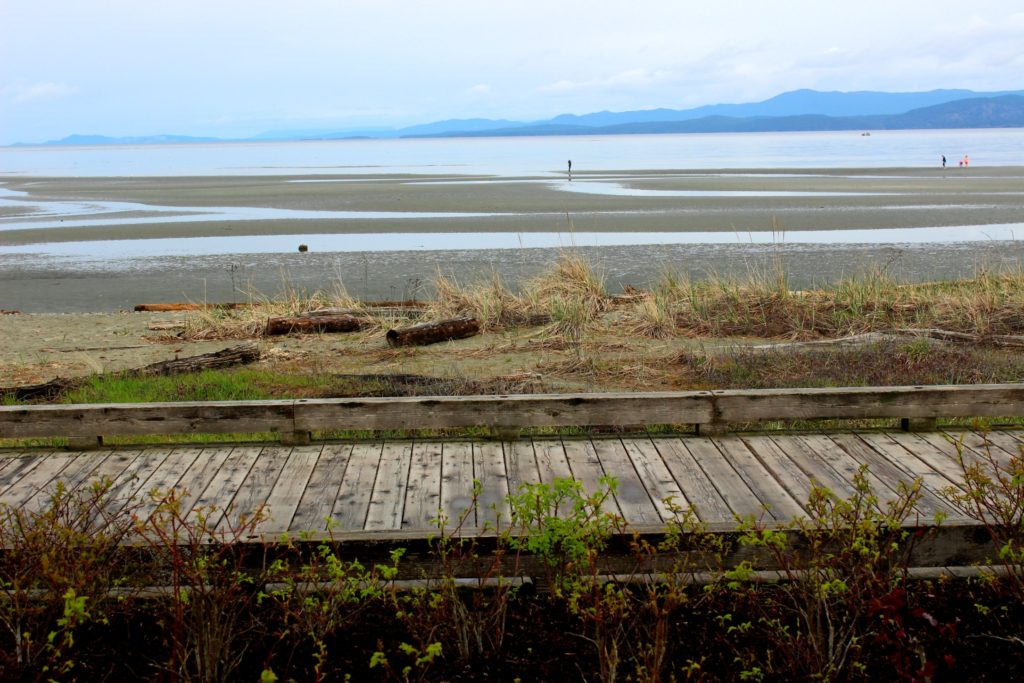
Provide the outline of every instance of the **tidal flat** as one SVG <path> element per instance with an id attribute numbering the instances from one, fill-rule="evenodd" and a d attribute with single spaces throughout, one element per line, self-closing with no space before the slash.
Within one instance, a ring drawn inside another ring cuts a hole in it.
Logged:
<path id="1" fill-rule="evenodd" d="M 548 265 L 566 248 L 578 251 L 604 275 L 610 292 L 628 286 L 645 287 L 668 269 L 690 277 L 739 276 L 781 266 L 797 289 L 879 269 L 908 282 L 969 276 L 980 269 L 1019 268 L 1024 251 L 1024 167 L 959 168 L 639 170 L 520 176 L 436 174 L 338 174 L 287 176 L 107 177 L 3 177 L 0 195 L 0 308 L 36 312 L 112 311 L 157 301 L 234 301 L 259 293 L 270 297 L 286 285 L 309 291 L 343 286 L 354 296 L 370 299 L 430 297 L 430 284 L 440 271 L 464 281 L 498 274 L 514 287 Z"/>

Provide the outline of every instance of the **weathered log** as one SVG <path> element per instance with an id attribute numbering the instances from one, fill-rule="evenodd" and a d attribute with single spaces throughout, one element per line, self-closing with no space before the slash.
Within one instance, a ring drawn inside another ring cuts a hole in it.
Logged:
<path id="1" fill-rule="evenodd" d="M 386 336 L 389 346 L 426 345 L 446 341 L 474 336 L 480 333 L 480 323 L 470 316 L 446 320 L 422 323 L 408 327 L 388 330 Z"/>
<path id="2" fill-rule="evenodd" d="M 260 350 L 256 344 L 248 343 L 215 352 L 154 363 L 132 371 L 128 374 L 151 375 L 167 375 L 221 368 L 258 361 L 260 357 Z"/>
<path id="3" fill-rule="evenodd" d="M 143 367 L 127 370 L 118 374 L 128 377 L 134 376 L 167 375 L 233 366 L 257 361 L 261 357 L 258 345 L 248 343 L 215 352 L 154 363 Z M 10 387 L 0 387 L 0 398 L 12 398 L 19 401 L 53 401 L 63 394 L 79 387 L 87 381 L 88 377 L 63 378 L 59 377 L 41 384 Z"/>
<path id="4" fill-rule="evenodd" d="M 265 327 L 264 334 L 268 336 L 284 335 L 294 333 L 339 332 L 352 332 L 367 328 L 371 324 L 367 319 L 351 315 L 338 315 L 334 316 L 324 315 L 308 317 L 277 317 L 269 318 Z"/>
<path id="5" fill-rule="evenodd" d="M 206 310 L 230 310 L 251 307 L 251 304 L 245 303 L 228 303 L 208 304 L 186 303 L 165 303 L 163 304 L 139 304 L 134 307 L 134 312 L 172 312 Z"/>
<path id="6" fill-rule="evenodd" d="M 84 382 L 83 378 L 63 378 L 59 377 L 41 384 L 0 388 L 0 398 L 12 398 L 18 401 L 34 401 L 38 400 L 47 401 L 54 400 L 66 392 L 76 388 Z"/>
<path id="7" fill-rule="evenodd" d="M 420 317 L 425 313 L 422 307 L 376 306 L 368 306 L 360 308 L 324 308 L 312 310 L 305 313 L 298 317 L 316 317 L 346 315 L 362 316 Z"/>

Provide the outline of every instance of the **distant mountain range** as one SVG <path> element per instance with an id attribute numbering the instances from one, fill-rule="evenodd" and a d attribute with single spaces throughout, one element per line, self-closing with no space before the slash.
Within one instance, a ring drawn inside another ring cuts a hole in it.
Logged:
<path id="1" fill-rule="evenodd" d="M 980 92 L 965 90 L 936 90 L 918 93 L 852 92 L 823 92 L 805 89 L 787 92 L 762 102 L 743 104 L 718 104 L 683 110 L 657 109 L 617 112 L 605 111 L 582 115 L 563 114 L 547 120 L 528 122 L 486 119 L 453 119 L 397 129 L 355 129 L 272 131 L 239 141 L 318 140 L 373 138 L 520 136 L 561 135 L 603 135 L 680 133 L 873 130 L 1024 127 L 1024 91 Z M 136 137 L 111 137 L 96 135 L 73 135 L 44 145 L 146 144 L 235 141 L 225 139 L 167 135 Z"/>

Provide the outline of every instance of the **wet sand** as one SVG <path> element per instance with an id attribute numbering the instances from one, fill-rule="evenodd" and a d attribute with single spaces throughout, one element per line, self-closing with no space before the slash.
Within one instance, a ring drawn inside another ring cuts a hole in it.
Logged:
<path id="1" fill-rule="evenodd" d="M 439 269 L 464 281 L 498 272 L 510 283 L 523 282 L 558 257 L 555 249 L 476 249 L 433 251 L 317 252 L 199 256 L 149 256 L 107 260 L 34 255 L 29 245 L 100 240 L 360 233 L 560 232 L 568 235 L 589 232 L 688 232 L 775 233 L 779 245 L 687 245 L 683 244 L 578 248 L 605 273 L 609 289 L 648 285 L 669 268 L 698 278 L 709 273 L 743 275 L 782 265 L 796 288 L 820 284 L 880 267 L 907 281 L 961 277 L 983 268 L 1021 267 L 1024 245 L 1020 240 L 927 244 L 786 244 L 786 235 L 801 231 L 998 225 L 1024 222 L 1024 167 L 989 168 L 666 171 L 575 173 L 571 184 L 565 176 L 507 178 L 435 175 L 355 175 L 276 177 L 118 178 L 2 178 L 3 198 L 11 200 L 0 215 L 0 308 L 37 312 L 114 311 L 153 301 L 243 301 L 251 290 L 272 296 L 284 283 L 309 290 L 333 288 L 339 279 L 351 294 L 367 298 L 425 297 Z M 315 212 L 346 212 L 343 217 L 259 218 L 259 210 Z M 18 201 L 48 209 L 49 215 L 19 209 Z M 365 217 L 362 212 L 378 212 L 385 217 Z"/>

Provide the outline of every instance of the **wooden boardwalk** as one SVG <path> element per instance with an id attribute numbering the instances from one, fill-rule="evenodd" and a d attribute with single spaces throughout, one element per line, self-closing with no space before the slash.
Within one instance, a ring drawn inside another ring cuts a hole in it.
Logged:
<path id="1" fill-rule="evenodd" d="M 526 439 L 514 441 L 389 441 L 288 446 L 274 445 L 227 445 L 118 448 L 80 452 L 56 451 L 0 451 L 0 503 L 40 510 L 59 481 L 74 489 L 102 477 L 111 478 L 118 497 L 143 499 L 149 491 L 179 490 L 184 509 L 211 505 L 235 518 L 264 506 L 270 517 L 260 528 L 264 538 L 326 530 L 329 524 L 335 533 L 375 532 L 382 537 L 436 533 L 438 515 L 457 520 L 471 504 L 475 482 L 479 482 L 478 503 L 464 525 L 478 528 L 509 516 L 507 498 L 523 484 L 572 477 L 594 491 L 605 474 L 619 483 L 609 508 L 633 527 L 654 528 L 673 517 L 664 499 L 694 509 L 700 520 L 714 526 L 734 524 L 737 515 L 763 516 L 764 520 L 784 522 L 802 513 L 812 483 L 822 484 L 844 496 L 852 493 L 851 481 L 861 465 L 869 466 L 870 480 L 881 499 L 894 497 L 898 483 L 922 479 L 924 495 L 919 510 L 930 517 L 936 511 L 947 513 L 950 523 L 969 523 L 948 501 L 943 491 L 961 481 L 955 440 L 969 461 L 988 453 L 1004 464 L 1024 446 L 1024 431 L 999 430 L 990 432 L 871 432 L 778 434 L 769 433 L 678 437 L 640 436 L 582 439 Z M 145 516 L 156 504 L 147 502 L 140 512 Z"/>

